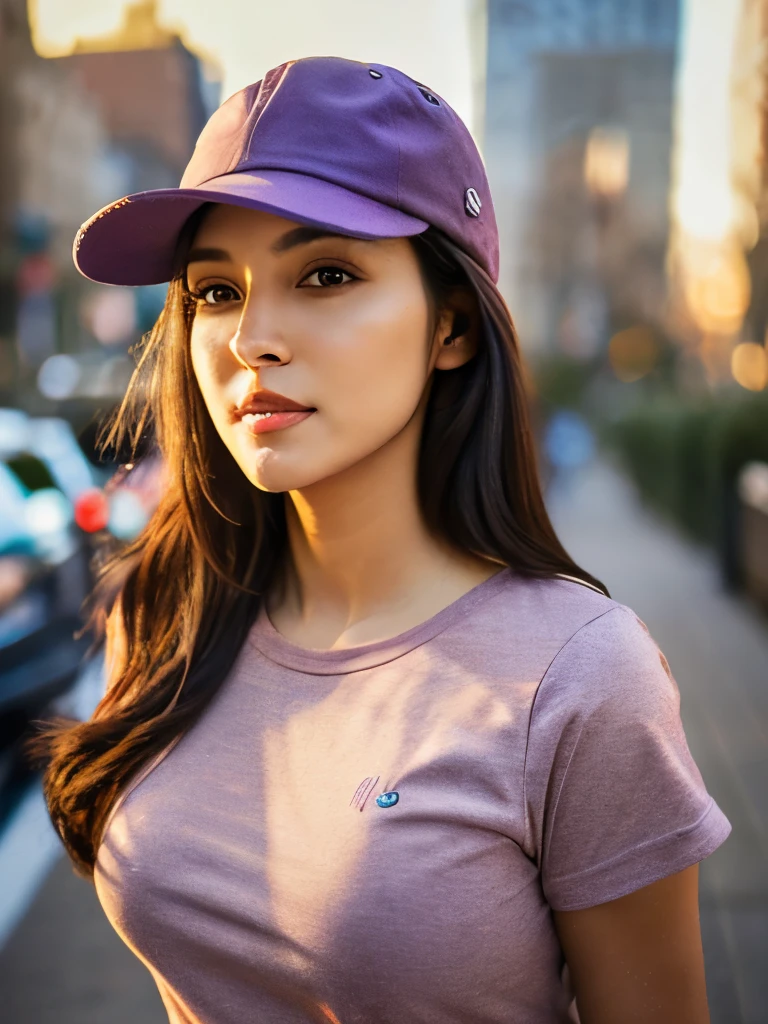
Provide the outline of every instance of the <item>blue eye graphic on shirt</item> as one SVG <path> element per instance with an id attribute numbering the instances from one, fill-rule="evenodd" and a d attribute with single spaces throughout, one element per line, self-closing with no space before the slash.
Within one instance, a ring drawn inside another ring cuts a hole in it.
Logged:
<path id="1" fill-rule="evenodd" d="M 354 806 L 358 811 L 362 812 L 369 798 L 377 787 L 381 776 L 367 777 L 359 784 L 350 802 L 350 806 Z M 379 807 L 386 808 L 393 806 L 399 801 L 399 792 L 386 790 L 376 798 L 376 803 Z"/>

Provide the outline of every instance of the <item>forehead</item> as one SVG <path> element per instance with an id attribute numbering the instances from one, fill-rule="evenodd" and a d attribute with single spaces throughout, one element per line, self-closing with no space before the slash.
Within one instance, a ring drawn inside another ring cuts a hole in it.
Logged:
<path id="1" fill-rule="evenodd" d="M 370 248 L 382 240 L 366 240 L 347 235 L 336 229 L 326 229 L 284 217 L 268 211 L 225 204 L 213 204 L 205 211 L 194 235 L 194 241 L 198 246 L 202 238 L 206 244 L 214 243 L 221 244 L 228 242 L 270 247 L 275 255 L 279 255 L 288 250 L 322 237 L 331 237 L 341 242 L 362 244 Z"/>
<path id="2" fill-rule="evenodd" d="M 299 226 L 299 222 L 291 220 L 277 214 L 263 210 L 220 203 L 210 203 L 203 213 L 195 234 L 195 240 L 202 238 L 230 238 L 262 236 L 267 238 Z"/>
<path id="3" fill-rule="evenodd" d="M 187 263 L 193 262 L 203 250 L 230 253 L 233 258 L 258 252 L 277 259 L 292 250 L 299 250 L 319 239 L 330 240 L 369 258 L 415 261 L 415 257 L 407 238 L 402 237 L 370 239 L 362 239 L 333 230 L 310 225 L 264 210 L 217 203 L 206 208 L 194 233 Z"/>

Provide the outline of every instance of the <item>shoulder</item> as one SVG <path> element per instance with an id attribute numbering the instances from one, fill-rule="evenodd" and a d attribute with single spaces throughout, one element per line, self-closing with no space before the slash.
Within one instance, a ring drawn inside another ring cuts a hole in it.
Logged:
<path id="1" fill-rule="evenodd" d="M 598 712 L 603 715 L 614 713 L 624 722 L 634 719 L 646 719 L 662 711 L 676 713 L 680 703 L 680 694 L 667 659 L 643 621 L 631 607 L 605 598 L 604 606 L 594 606 L 596 614 L 580 625 L 560 647 L 542 674 L 535 703 L 536 710 L 557 707 L 563 712 L 587 718 Z"/>
<path id="2" fill-rule="evenodd" d="M 511 571 L 506 574 L 490 600 L 478 609 L 487 627 L 502 631 L 516 643 L 523 642 L 539 649 L 544 659 L 541 666 L 543 672 L 552 658 L 577 634 L 591 623 L 613 610 L 625 607 L 589 585 L 572 578 L 533 578 L 521 576 Z"/>
<path id="3" fill-rule="evenodd" d="M 607 700 L 612 693 L 620 698 L 626 691 L 639 692 L 650 687 L 667 693 L 675 691 L 667 663 L 646 626 L 633 609 L 580 582 L 569 578 L 527 578 L 510 571 L 500 578 L 488 600 L 479 603 L 453 633 L 450 641 L 465 648 L 469 643 L 484 667 L 498 677 L 532 687 L 533 710 L 536 715 L 542 706 L 554 704 L 576 706 Z"/>

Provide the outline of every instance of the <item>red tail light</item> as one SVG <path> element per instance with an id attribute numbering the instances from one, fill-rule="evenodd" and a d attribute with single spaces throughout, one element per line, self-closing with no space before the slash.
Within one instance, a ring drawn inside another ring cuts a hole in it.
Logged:
<path id="1" fill-rule="evenodd" d="M 109 518 L 109 506 L 107 497 L 102 490 L 94 488 L 86 491 L 79 495 L 74 504 L 74 516 L 76 524 L 86 532 L 92 533 L 106 528 Z"/>

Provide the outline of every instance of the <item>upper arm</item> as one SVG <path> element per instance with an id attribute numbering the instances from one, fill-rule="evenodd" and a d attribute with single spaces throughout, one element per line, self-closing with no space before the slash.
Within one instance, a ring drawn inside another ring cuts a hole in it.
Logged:
<path id="1" fill-rule="evenodd" d="M 620 898 L 581 910 L 553 911 L 555 924 L 573 983 L 581 1024 L 710 1024 L 698 906 L 698 863 Z"/>
<path id="2" fill-rule="evenodd" d="M 680 715 L 680 694 L 665 658 L 639 619 L 624 606 L 617 606 L 579 630 L 553 660 L 538 689 L 531 715 L 524 773 L 527 850 L 540 867 L 543 894 L 552 910 L 573 911 L 605 905 L 700 862 L 721 845 L 731 831 L 730 823 L 709 793 L 690 751 Z"/>

